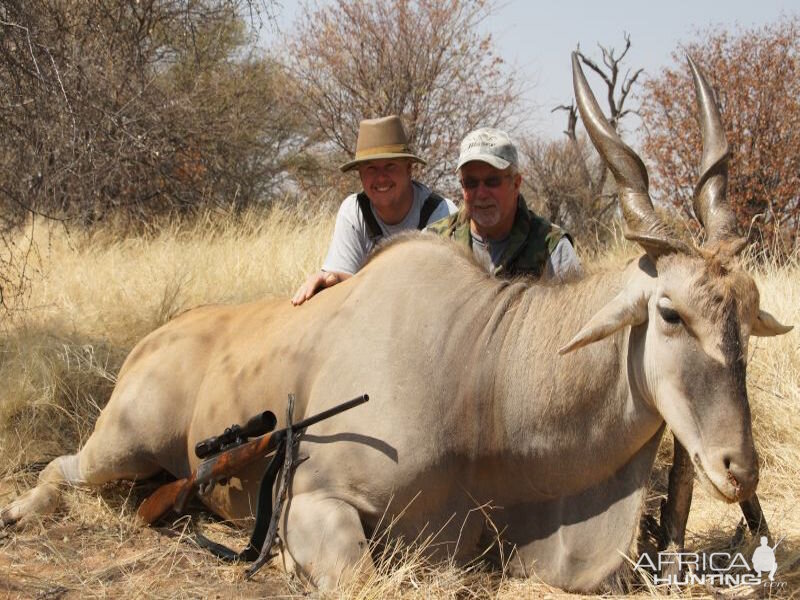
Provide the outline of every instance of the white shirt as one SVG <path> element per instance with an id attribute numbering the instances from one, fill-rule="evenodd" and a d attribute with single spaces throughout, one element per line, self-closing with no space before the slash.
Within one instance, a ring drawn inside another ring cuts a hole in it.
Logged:
<path id="1" fill-rule="evenodd" d="M 370 239 L 370 233 L 358 204 L 356 194 L 352 194 L 343 201 L 339 209 L 329 251 L 322 267 L 323 271 L 354 274 L 362 267 L 376 243 Z M 382 239 L 403 231 L 417 229 L 423 204 L 431 192 L 428 187 L 418 182 L 412 181 L 413 199 L 412 205 L 406 216 L 399 223 L 391 225 L 383 222 L 377 212 L 373 210 L 375 218 L 384 235 Z M 445 198 L 428 219 L 426 225 L 446 217 L 456 212 L 457 208 L 453 202 Z"/>

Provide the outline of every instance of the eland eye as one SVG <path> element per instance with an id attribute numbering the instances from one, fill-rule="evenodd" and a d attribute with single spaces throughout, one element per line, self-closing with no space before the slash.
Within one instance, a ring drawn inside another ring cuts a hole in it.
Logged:
<path id="1" fill-rule="evenodd" d="M 663 320 L 669 324 L 674 325 L 679 325 L 682 321 L 680 315 L 677 311 L 671 308 L 663 306 L 658 306 L 659 312 Z"/>

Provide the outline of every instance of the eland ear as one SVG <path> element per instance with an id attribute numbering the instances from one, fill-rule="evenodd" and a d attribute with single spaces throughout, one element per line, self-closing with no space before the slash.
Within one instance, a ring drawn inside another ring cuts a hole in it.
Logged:
<path id="1" fill-rule="evenodd" d="M 780 323 L 770 314 L 763 310 L 759 310 L 758 315 L 753 325 L 751 333 L 752 336 L 768 337 L 785 334 L 794 328 L 791 326 L 787 326 Z"/>
<path id="2" fill-rule="evenodd" d="M 558 351 L 561 356 L 572 351 L 605 338 L 624 327 L 637 325 L 645 322 L 648 318 L 647 309 L 647 296 L 641 290 L 632 294 L 628 291 L 623 290 L 592 317 L 589 321 L 572 340 Z"/>

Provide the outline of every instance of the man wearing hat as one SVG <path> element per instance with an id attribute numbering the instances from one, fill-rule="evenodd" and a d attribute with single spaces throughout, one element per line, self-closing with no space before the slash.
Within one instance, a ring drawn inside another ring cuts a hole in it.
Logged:
<path id="1" fill-rule="evenodd" d="M 460 211 L 428 226 L 427 230 L 448 237 L 471 248 L 476 259 L 491 273 L 504 277 L 527 274 L 546 280 L 564 281 L 578 277 L 583 273 L 569 235 L 565 231 L 529 210 L 520 192 L 522 177 L 519 171 L 517 149 L 506 132 L 497 129 L 481 128 L 469 133 L 461 143 L 457 169 L 460 179 L 464 201 Z"/>
<path id="2" fill-rule="evenodd" d="M 342 173 L 357 168 L 363 187 L 363 192 L 346 197 L 339 209 L 330 248 L 321 270 L 311 275 L 292 297 L 292 304 L 299 305 L 309 299 L 318 291 L 336 284 L 352 276 L 362 267 L 369 253 L 380 239 L 405 230 L 420 229 L 455 212 L 456 208 L 452 202 L 441 197 L 422 184 L 412 179 L 412 166 L 414 162 L 425 164 L 424 160 L 410 150 L 402 123 L 397 115 L 364 120 L 360 122 L 355 158 L 341 166 Z"/>

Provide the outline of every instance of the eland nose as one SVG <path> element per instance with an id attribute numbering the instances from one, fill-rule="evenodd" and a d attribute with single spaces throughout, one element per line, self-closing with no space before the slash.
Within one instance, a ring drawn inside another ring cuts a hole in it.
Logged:
<path id="1" fill-rule="evenodd" d="M 724 470 L 728 482 L 734 489 L 737 500 L 741 501 L 747 499 L 755 492 L 759 477 L 759 466 L 757 456 L 754 450 L 750 452 L 746 451 L 734 451 L 727 449 L 719 452 L 713 459 L 720 469 Z"/>

